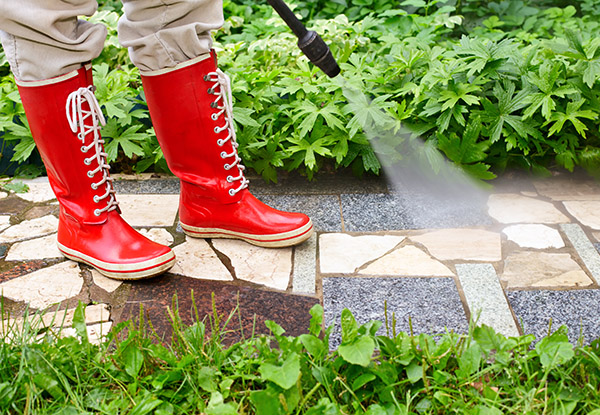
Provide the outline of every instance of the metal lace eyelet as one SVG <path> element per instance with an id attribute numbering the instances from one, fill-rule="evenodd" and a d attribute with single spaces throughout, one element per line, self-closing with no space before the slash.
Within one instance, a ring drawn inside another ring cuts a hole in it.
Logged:
<path id="1" fill-rule="evenodd" d="M 77 135 L 78 138 L 80 139 L 84 139 L 84 138 L 81 132 L 80 131 Z"/>
<path id="2" fill-rule="evenodd" d="M 208 94 L 213 94 L 214 91 L 212 87 L 210 88 L 208 88 L 207 91 Z"/>
<path id="3" fill-rule="evenodd" d="M 214 130 L 214 132 L 218 134 L 219 133 L 222 131 L 218 128 L 220 127 L 215 127 Z"/>
<path id="4" fill-rule="evenodd" d="M 89 178 L 93 178 L 95 174 L 94 175 L 93 171 L 89 171 L 88 170 L 87 175 Z"/>
<path id="5" fill-rule="evenodd" d="M 84 158 L 84 164 L 89 166 L 91 164 L 91 160 L 86 158 L 85 160 Z"/>
<path id="6" fill-rule="evenodd" d="M 218 115 L 215 113 L 214 112 L 211 116 L 211 119 L 214 121 L 218 120 Z"/>
<path id="7" fill-rule="evenodd" d="M 228 183 L 232 183 L 233 179 L 233 177 L 231 176 L 227 176 L 226 180 Z"/>
<path id="8" fill-rule="evenodd" d="M 236 192 L 235 191 L 234 189 L 229 189 L 229 192 L 228 192 L 230 196 L 234 196 Z"/>
<path id="9" fill-rule="evenodd" d="M 218 108 L 218 104 L 215 102 L 211 102 L 210 105 L 210 107 L 214 109 Z"/>
<path id="10" fill-rule="evenodd" d="M 217 140 L 217 145 L 219 146 L 223 146 L 224 142 L 224 140 L 220 139 Z"/>
<path id="11" fill-rule="evenodd" d="M 99 209 L 95 209 L 97 210 L 94 210 L 94 215 L 96 216 L 100 216 L 101 213 Z"/>
<path id="12" fill-rule="evenodd" d="M 96 183 L 92 183 L 91 186 L 91 187 L 93 190 L 97 190 L 98 189 L 98 185 L 97 187 Z"/>
<path id="13" fill-rule="evenodd" d="M 225 158 L 227 157 L 227 153 L 224 151 L 223 150 L 220 154 L 220 157 L 224 159 Z"/>
<path id="14" fill-rule="evenodd" d="M 88 150 L 86 146 L 82 146 L 81 149 L 81 150 L 83 153 L 87 153 Z"/>
<path id="15" fill-rule="evenodd" d="M 228 164 L 226 164 L 223 166 L 225 170 L 230 170 L 232 166 Z"/>
<path id="16" fill-rule="evenodd" d="M 99 203 L 99 197 L 95 195 L 93 198 L 93 200 L 95 203 Z"/>

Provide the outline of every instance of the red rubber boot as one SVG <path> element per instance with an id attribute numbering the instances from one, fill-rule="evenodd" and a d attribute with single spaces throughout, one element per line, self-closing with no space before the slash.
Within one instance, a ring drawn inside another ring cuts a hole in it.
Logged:
<path id="1" fill-rule="evenodd" d="M 94 95 L 90 67 L 82 68 L 59 77 L 41 81 L 27 82 L 17 82 L 32 134 L 46 166 L 50 184 L 60 204 L 59 222 L 57 239 L 60 251 L 68 258 L 90 265 L 106 276 L 117 279 L 128 280 L 147 278 L 166 271 L 174 264 L 175 257 L 170 248 L 151 241 L 130 227 L 122 218 L 116 201 L 102 140 L 99 132 L 104 120 L 98 103 Z"/>
<path id="2" fill-rule="evenodd" d="M 181 180 L 180 221 L 184 232 L 192 237 L 209 238 L 231 238 L 240 239 L 255 245 L 269 247 L 283 247 L 297 244 L 309 238 L 313 231 L 311 220 L 305 214 L 282 212 L 263 204 L 250 193 L 241 160 L 238 155 L 232 113 L 232 99 L 229 86 L 229 78 L 217 68 L 215 54 L 208 54 L 181 64 L 173 69 L 143 75 L 142 80 L 147 101 L 156 134 L 170 169 Z"/>

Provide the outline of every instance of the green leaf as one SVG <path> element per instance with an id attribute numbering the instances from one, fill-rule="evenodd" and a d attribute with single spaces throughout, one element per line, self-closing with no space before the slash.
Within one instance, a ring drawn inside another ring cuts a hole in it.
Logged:
<path id="1" fill-rule="evenodd" d="M 358 325 L 354 317 L 349 309 L 343 309 L 341 315 L 342 343 L 349 343 L 353 341 L 358 335 Z"/>
<path id="2" fill-rule="evenodd" d="M 352 384 L 352 388 L 355 392 L 356 391 L 373 380 L 377 378 L 373 373 L 364 373 L 354 380 Z"/>
<path id="3" fill-rule="evenodd" d="M 310 310 L 309 312 L 311 316 L 309 331 L 313 336 L 318 336 L 322 331 L 324 311 L 323 307 L 319 304 L 315 304 Z"/>
<path id="4" fill-rule="evenodd" d="M 27 193 L 29 190 L 29 186 L 28 186 L 24 183 L 20 181 L 11 181 L 9 182 L 1 185 L 2 189 L 6 190 L 7 191 L 12 191 L 16 193 Z"/>
<path id="5" fill-rule="evenodd" d="M 362 335 L 353 339 L 351 342 L 343 342 L 338 348 L 338 353 L 343 359 L 349 363 L 365 367 L 369 366 L 375 349 L 375 343 L 373 339 L 366 335 Z"/>
<path id="6" fill-rule="evenodd" d="M 481 364 L 482 356 L 482 351 L 478 343 L 472 343 L 466 347 L 466 348 L 458 359 L 460 376 L 467 377 L 479 370 Z"/>
<path id="7" fill-rule="evenodd" d="M 224 403 L 223 397 L 221 393 L 217 392 L 212 392 L 207 408 L 205 410 L 206 415 L 237 415 L 238 413 L 236 404 L 232 402 Z M 251 398 L 252 400 L 252 393 Z"/>
<path id="8" fill-rule="evenodd" d="M 419 365 L 417 362 L 413 361 L 410 365 L 406 367 L 406 372 L 408 380 L 412 383 L 416 383 L 417 382 L 423 378 L 423 366 Z"/>
<path id="9" fill-rule="evenodd" d="M 567 329 L 564 326 L 536 344 L 535 349 L 540 359 L 540 361 L 545 370 L 549 370 L 566 363 L 574 357 L 573 345 L 569 341 L 568 336 L 565 334 Z"/>
<path id="10" fill-rule="evenodd" d="M 73 326 L 78 336 L 84 344 L 88 344 L 89 342 L 86 324 L 85 313 L 85 306 L 80 300 L 74 312 L 73 319 Z"/>
<path id="11" fill-rule="evenodd" d="M 300 357 L 295 353 L 291 353 L 281 366 L 275 365 L 268 363 L 264 363 L 259 366 L 259 372 L 262 379 L 271 381 L 284 389 L 289 389 L 295 385 L 300 375 Z"/>
<path id="12" fill-rule="evenodd" d="M 124 366 L 126 373 L 135 379 L 138 375 L 142 367 L 144 360 L 144 356 L 142 352 L 137 345 L 133 343 L 128 343 L 124 350 L 122 354 Z"/>

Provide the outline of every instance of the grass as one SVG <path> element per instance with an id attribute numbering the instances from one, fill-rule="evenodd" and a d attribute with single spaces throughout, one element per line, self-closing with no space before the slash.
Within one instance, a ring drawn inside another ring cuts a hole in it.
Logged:
<path id="1" fill-rule="evenodd" d="M 188 326 L 182 324 L 175 301 L 168 310 L 172 326 L 172 337 L 166 341 L 159 339 L 145 320 L 141 309 L 139 323 L 127 322 L 114 327 L 103 344 L 91 344 L 86 335 L 83 304 L 77 308 L 73 322 L 78 337 L 62 337 L 59 330 L 33 328 L 26 320 L 21 329 L 13 327 L 3 331 L 0 347 L 0 412 L 8 414 L 294 414 L 507 414 L 600 414 L 600 347 L 597 341 L 587 346 L 569 344 L 565 328 L 560 328 L 535 344 L 533 335 L 506 338 L 487 327 L 472 327 L 467 335 L 448 333 L 438 337 L 397 333 L 388 326 L 384 337 L 376 334 L 384 323 L 374 321 L 360 326 L 347 309 L 342 314 L 342 344 L 336 351 L 329 350 L 330 329 L 323 330 L 323 309 L 319 306 L 313 307 L 309 332 L 297 337 L 285 336 L 283 329 L 274 322 L 266 322 L 271 335 L 254 335 L 226 347 L 222 340 L 227 336 L 239 309 L 226 316 L 213 315 L 201 322 L 195 309 L 196 322 Z"/>

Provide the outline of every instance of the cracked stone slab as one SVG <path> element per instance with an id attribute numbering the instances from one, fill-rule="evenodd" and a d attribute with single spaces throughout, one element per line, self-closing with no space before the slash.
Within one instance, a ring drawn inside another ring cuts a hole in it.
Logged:
<path id="1" fill-rule="evenodd" d="M 494 328 L 497 332 L 502 334 L 507 337 L 514 337 L 519 336 L 519 332 L 503 290 L 494 268 L 491 264 L 457 264 L 456 268 L 460 282 L 462 288 L 471 314 L 471 319 L 479 325 L 486 325 Z"/>
<path id="2" fill-rule="evenodd" d="M 341 328 L 339 319 L 344 308 L 348 308 L 361 324 L 374 320 L 385 322 L 385 304 L 387 301 L 388 319 L 391 323 L 393 312 L 397 322 L 396 331 L 410 332 L 409 319 L 411 320 L 414 334 L 440 334 L 450 331 L 466 333 L 468 329 L 468 322 L 454 280 L 450 278 L 374 278 L 352 277 L 332 277 L 323 279 L 323 298 L 325 326 L 334 325 L 331 341 L 331 347 L 337 347 L 341 340 Z M 380 330 L 379 334 L 385 334 L 385 324 Z"/>
<path id="3" fill-rule="evenodd" d="M 600 256 L 581 228 L 578 224 L 565 224 L 560 226 L 563 231 L 574 247 L 587 268 L 597 283 L 600 282 Z"/>
<path id="4" fill-rule="evenodd" d="M 46 235 L 57 232 L 58 219 L 52 215 L 48 215 L 43 217 L 35 219 L 24 221 L 7 229 L 0 234 L 0 243 L 10 243 Z"/>
<path id="5" fill-rule="evenodd" d="M 22 193 L 17 194 L 17 196 L 28 201 L 36 203 L 44 202 L 56 199 L 48 180 L 48 177 L 44 176 L 33 179 L 19 180 L 28 186 L 29 188 L 28 192 Z"/>
<path id="6" fill-rule="evenodd" d="M 593 201 L 565 201 L 563 203 L 568 212 L 575 217 L 575 219 L 585 226 L 587 226 L 595 230 L 600 230 L 600 200 L 595 200 Z"/>
<path id="7" fill-rule="evenodd" d="M 317 236 L 314 232 L 309 239 L 295 248 L 294 255 L 294 264 L 292 285 L 293 285 L 293 293 L 315 294 L 316 290 L 316 271 L 317 267 L 316 263 L 317 251 Z"/>
<path id="8" fill-rule="evenodd" d="M 386 194 L 342 194 L 341 198 L 343 215 L 346 231 L 370 232 L 379 231 L 414 229 L 460 227 L 490 225 L 491 221 L 485 210 L 485 203 L 478 200 L 456 200 L 451 203 L 444 202 L 431 195 L 401 192 Z"/>
<path id="9" fill-rule="evenodd" d="M 557 230 L 545 225 L 537 224 L 527 224 L 525 225 L 512 225 L 504 228 L 502 232 L 507 236 L 508 240 L 514 242 L 521 247 L 528 248 L 542 249 L 553 248 L 563 248 L 565 245 L 562 238 Z"/>
<path id="10" fill-rule="evenodd" d="M 6 229 L 10 226 L 10 215 L 0 215 L 0 231 L 2 231 Z"/>
<path id="11" fill-rule="evenodd" d="M 292 248 L 265 248 L 252 245 L 240 240 L 226 239 L 214 239 L 212 242 L 215 249 L 227 256 L 229 258 L 234 269 L 236 278 L 280 290 L 286 290 L 289 284 L 292 270 Z"/>
<path id="12" fill-rule="evenodd" d="M 4 297 L 8 298 L 15 301 L 22 301 L 28 303 L 32 308 L 41 309 L 47 307 L 53 304 L 58 303 L 78 295 L 83 286 L 83 279 L 80 274 L 80 269 L 77 263 L 70 261 L 66 261 L 8 281 L 0 284 L 0 291 Z"/>
<path id="13" fill-rule="evenodd" d="M 320 235 L 319 244 L 320 271 L 323 273 L 354 273 L 360 267 L 366 263 L 375 260 L 390 251 L 404 240 L 405 236 L 387 235 L 372 235 L 354 236 L 346 234 L 334 233 Z"/>
<path id="14" fill-rule="evenodd" d="M 108 321 L 85 326 L 87 333 L 89 342 L 93 344 L 98 344 L 104 341 L 107 335 L 110 331 L 112 327 L 112 322 Z M 64 328 L 60 333 L 61 337 L 77 337 L 77 334 L 74 328 Z"/>
<path id="15" fill-rule="evenodd" d="M 103 275 L 96 270 L 91 267 L 91 272 L 93 281 L 95 285 L 103 289 L 109 293 L 112 293 L 122 285 L 123 281 L 110 278 Z"/>
<path id="16" fill-rule="evenodd" d="M 186 241 L 172 249 L 176 256 L 176 263 L 169 271 L 169 273 L 199 279 L 205 279 L 225 281 L 234 279 L 230 272 L 218 257 L 216 253 L 204 239 L 192 238 L 186 236 Z"/>
<path id="17" fill-rule="evenodd" d="M 554 224 L 571 222 L 571 221 L 551 203 L 517 194 L 494 194 L 489 197 L 488 204 L 488 212 L 491 217 L 504 224 L 519 223 L 537 223 Z"/>
<path id="18" fill-rule="evenodd" d="M 171 226 L 174 224 L 179 204 L 179 196 L 168 194 L 156 194 L 148 195 L 142 194 L 140 195 L 120 195 L 117 197 L 122 213 L 123 218 L 132 226 L 144 227 L 161 226 Z"/>
<path id="19" fill-rule="evenodd" d="M 41 259 L 60 258 L 64 257 L 57 247 L 57 234 L 51 234 L 51 235 L 22 242 L 18 242 L 12 245 L 5 260 L 10 261 L 34 260 Z"/>
<path id="20" fill-rule="evenodd" d="M 586 289 L 584 290 L 554 291 L 549 290 L 529 291 L 516 291 L 506 292 L 509 302 L 525 334 L 534 334 L 539 341 L 548 334 L 550 323 L 553 331 L 565 324 L 568 328 L 568 335 L 571 342 L 575 344 L 578 340 L 581 332 L 585 344 L 600 337 L 600 307 L 600 290 L 594 289 Z"/>
<path id="21" fill-rule="evenodd" d="M 149 229 L 139 229 L 139 233 L 151 240 L 158 243 L 163 245 L 170 246 L 174 242 L 174 238 L 166 229 L 162 228 L 151 228 Z"/>
<path id="22" fill-rule="evenodd" d="M 600 186 L 596 183 L 590 181 L 555 179 L 534 181 L 533 184 L 537 190 L 541 195 L 557 201 L 584 200 L 593 200 L 600 201 Z"/>
<path id="23" fill-rule="evenodd" d="M 72 326 L 75 310 L 75 308 L 65 310 L 49 311 L 41 315 L 40 321 L 44 327 L 48 327 L 52 326 L 57 327 L 65 327 Z M 110 313 L 107 304 L 96 304 L 85 307 L 84 313 L 86 324 L 90 324 L 108 321 L 110 318 Z"/>
<path id="24" fill-rule="evenodd" d="M 419 235 L 409 237 L 412 241 L 417 242 L 425 246 L 431 255 L 440 260 L 466 260 L 494 262 L 502 260 L 501 249 L 501 238 L 499 233 L 478 229 L 445 229 L 437 231 L 429 232 Z"/>
<path id="25" fill-rule="evenodd" d="M 395 250 L 370 264 L 363 269 L 359 270 L 359 274 L 368 275 L 384 275 L 407 276 L 454 276 L 453 272 L 443 264 L 428 255 L 417 247 L 410 245 Z"/>
<path id="26" fill-rule="evenodd" d="M 589 278 L 582 268 L 573 260 L 569 254 L 561 253 L 553 253 L 524 251 L 511 254 L 505 260 L 504 272 L 501 276 L 501 280 L 508 289 L 534 288 L 568 288 L 587 287 L 593 285 L 593 281 Z"/>

